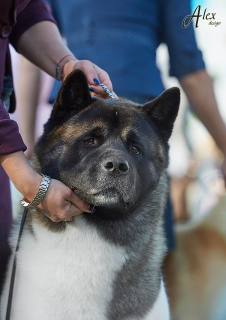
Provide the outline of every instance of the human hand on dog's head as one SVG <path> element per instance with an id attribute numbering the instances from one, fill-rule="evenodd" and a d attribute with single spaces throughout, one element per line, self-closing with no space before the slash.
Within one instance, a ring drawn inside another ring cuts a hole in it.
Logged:
<path id="1" fill-rule="evenodd" d="M 99 67 L 93 63 L 87 60 L 69 60 L 64 66 L 64 81 L 68 75 L 75 69 L 79 69 L 83 71 L 87 79 L 89 85 L 94 95 L 98 95 L 98 97 L 105 98 L 109 98 L 108 94 L 106 92 L 98 83 L 102 83 L 107 87 L 114 97 L 115 98 L 117 99 L 118 97 L 113 91 L 113 86 L 108 74 L 103 70 Z"/>
<path id="2" fill-rule="evenodd" d="M 78 197 L 73 191 L 61 182 L 57 180 L 52 179 L 49 187 L 42 201 L 38 207 L 43 210 L 42 212 L 50 219 L 54 222 L 66 221 L 68 222 L 73 221 L 75 216 L 80 214 L 84 212 L 93 212 L 92 209 L 94 210 L 92 206 Z"/>
<path id="3" fill-rule="evenodd" d="M 80 199 L 71 189 L 61 182 L 52 178 L 46 194 L 37 208 L 42 210 L 41 212 L 54 222 L 67 221 L 73 221 L 75 216 L 87 211 L 90 213 L 95 211 L 94 206 Z M 32 202 L 40 186 L 42 178 L 40 174 L 39 174 L 33 169 L 22 151 L 18 151 L 16 152 L 0 156 L 0 163 L 17 189 L 24 197 L 28 202 Z"/>

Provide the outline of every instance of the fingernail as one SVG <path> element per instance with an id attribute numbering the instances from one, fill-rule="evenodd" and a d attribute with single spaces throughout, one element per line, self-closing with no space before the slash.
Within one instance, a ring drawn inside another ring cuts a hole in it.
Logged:
<path id="1" fill-rule="evenodd" d="M 99 85 L 100 83 L 98 79 L 96 78 L 93 79 L 94 83 Z"/>
<path id="2" fill-rule="evenodd" d="M 93 204 L 90 204 L 89 208 L 88 209 L 89 211 L 93 212 L 97 211 L 96 210 Z"/>
<path id="3" fill-rule="evenodd" d="M 91 87 L 89 87 L 89 90 L 92 92 L 94 92 L 94 89 Z"/>

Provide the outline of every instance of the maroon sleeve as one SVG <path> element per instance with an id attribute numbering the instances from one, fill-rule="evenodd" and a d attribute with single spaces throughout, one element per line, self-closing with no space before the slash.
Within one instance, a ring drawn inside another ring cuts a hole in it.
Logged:
<path id="1" fill-rule="evenodd" d="M 10 37 L 10 42 L 15 48 L 16 50 L 17 44 L 17 43 L 21 35 L 28 29 L 37 23 L 43 21 L 51 21 L 55 23 L 56 23 L 51 13 L 51 9 L 49 5 L 46 1 L 42 0 L 31 0 L 23 10 L 22 12 L 18 14 L 17 18 L 16 23 L 13 28 L 13 31 Z"/>
<path id="2" fill-rule="evenodd" d="M 1 103 L 0 104 L 0 155 L 11 153 L 18 151 L 25 151 L 26 147 L 19 132 L 18 126 L 16 122 L 10 119 L 8 113 Z"/>

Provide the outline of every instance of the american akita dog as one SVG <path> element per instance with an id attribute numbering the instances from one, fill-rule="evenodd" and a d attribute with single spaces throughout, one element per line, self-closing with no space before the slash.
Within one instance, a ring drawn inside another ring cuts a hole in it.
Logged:
<path id="1" fill-rule="evenodd" d="M 180 93 L 178 88 L 169 89 L 156 99 L 141 106 L 125 99 L 107 100 L 91 97 L 85 75 L 77 69 L 65 81 L 59 93 L 50 118 L 36 147 L 36 158 L 34 166 L 37 171 L 59 180 L 71 188 L 79 196 L 87 202 L 95 205 L 96 213 L 84 213 L 75 217 L 74 222 L 64 222 L 54 223 L 39 210 L 29 211 L 18 254 L 18 261 L 11 320 L 165 320 L 169 319 L 169 308 L 161 274 L 161 266 L 165 252 L 165 241 L 162 218 L 168 189 L 166 170 L 168 162 L 168 142 L 179 107 Z M 7 297 L 8 285 L 6 281 L 4 296 Z M 3 302 L 2 314 L 4 314 L 6 302 Z"/>

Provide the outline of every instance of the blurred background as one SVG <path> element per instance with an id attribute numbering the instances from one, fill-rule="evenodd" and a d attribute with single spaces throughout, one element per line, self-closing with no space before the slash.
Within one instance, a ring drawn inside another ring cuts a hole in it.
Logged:
<path id="1" fill-rule="evenodd" d="M 222 155 L 216 144 L 204 126 L 194 114 L 182 89 L 182 97 L 180 110 L 170 142 L 170 159 L 169 174 L 171 178 L 170 187 L 170 193 L 173 209 L 174 230 L 176 241 L 175 247 L 167 256 L 163 267 L 166 286 L 170 302 L 173 320 L 226 320 L 226 199 L 224 181 L 221 171 Z M 200 20 L 198 28 L 194 28 L 197 43 L 202 52 L 207 71 L 213 80 L 214 90 L 221 116 L 226 121 L 226 33 L 226 0 L 202 0 L 198 1 L 194 0 L 191 3 L 191 13 L 199 5 L 210 12 L 216 13 L 216 20 L 222 23 L 216 27 Z M 38 94 L 35 92 L 33 96 L 37 109 L 35 120 L 35 141 L 42 134 L 43 124 L 47 121 L 53 105 L 48 103 L 54 80 L 42 72 L 34 71 L 31 66 L 27 66 L 18 54 L 12 49 L 15 80 L 15 88 L 18 103 L 16 113 L 10 116 L 20 122 L 22 100 L 20 96 L 21 88 L 21 78 L 25 72 L 30 78 L 35 77 L 39 87 Z M 163 42 L 157 49 L 156 61 L 165 87 L 181 86 L 175 77 L 169 77 L 169 56 L 167 47 Z M 19 201 L 22 197 L 12 185 L 12 196 L 14 217 L 21 212 Z M 23 136 L 23 128 L 20 127 L 21 132 Z"/>

